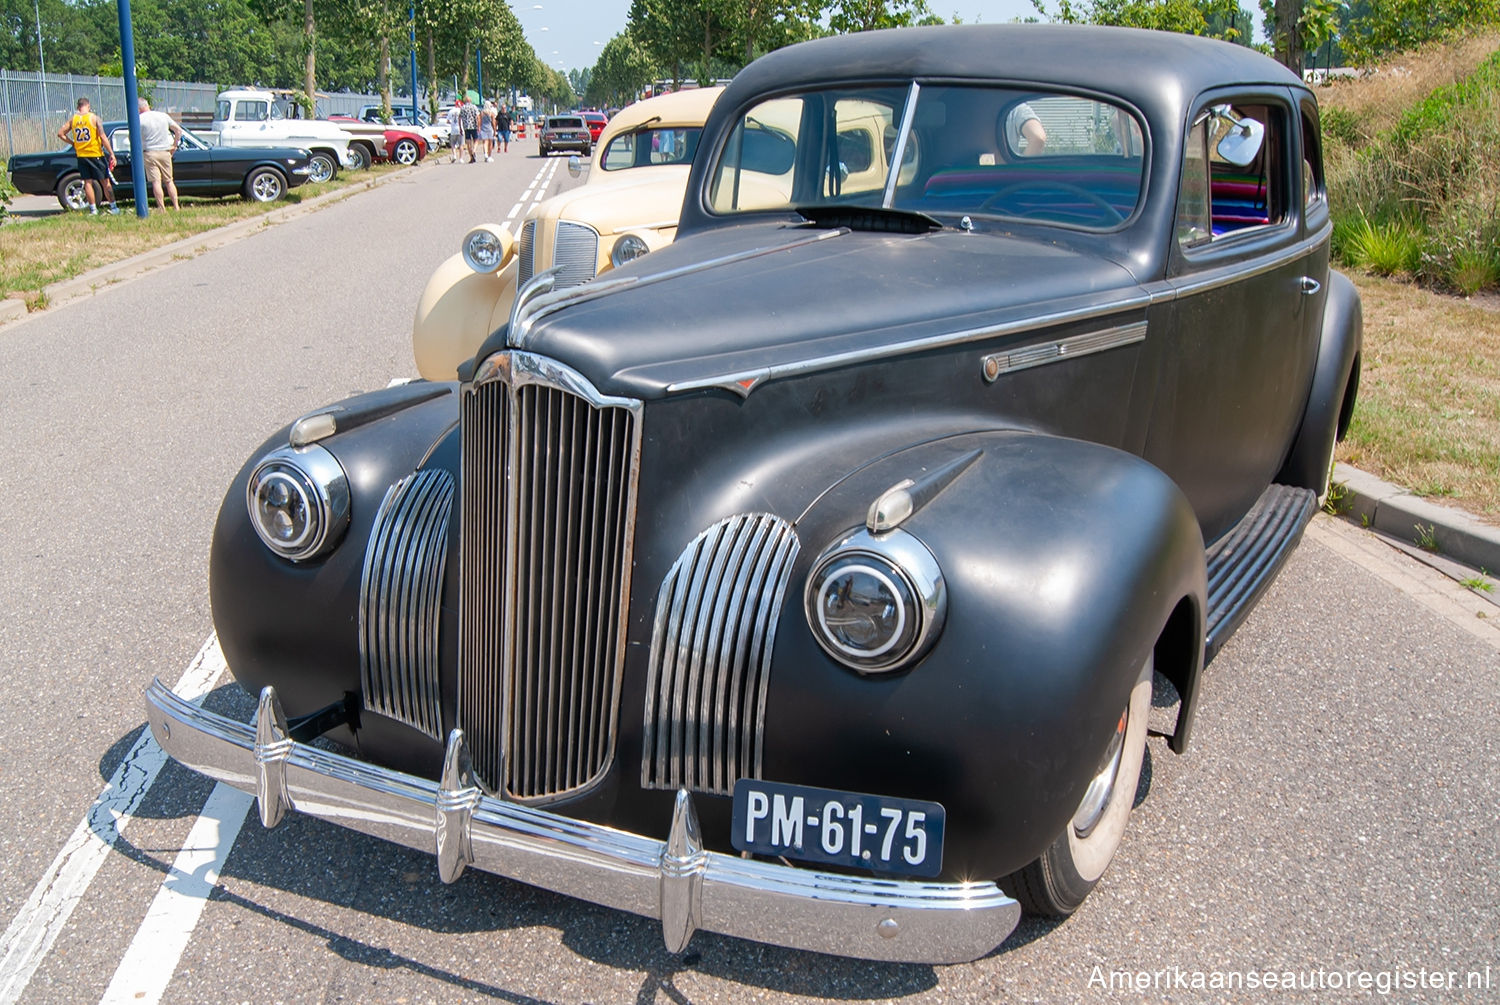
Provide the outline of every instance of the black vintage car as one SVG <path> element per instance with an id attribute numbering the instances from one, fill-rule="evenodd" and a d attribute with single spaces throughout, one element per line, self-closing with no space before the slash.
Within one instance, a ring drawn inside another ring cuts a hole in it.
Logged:
<path id="1" fill-rule="evenodd" d="M 173 177 L 180 196 L 212 196 L 239 195 L 259 203 L 280 200 L 288 190 L 307 181 L 311 170 L 308 150 L 288 147 L 237 148 L 209 146 L 185 129 L 173 158 Z M 36 195 L 55 195 L 64 209 L 81 210 L 88 205 L 72 147 L 61 151 L 14 155 L 7 166 L 14 186 L 21 193 Z M 113 175 L 117 198 L 134 198 L 128 125 L 124 121 L 103 124 L 118 159 Z"/>
<path id="2" fill-rule="evenodd" d="M 1205 667 L 1255 604 L 1310 520 L 1355 399 L 1362 333 L 1358 295 L 1328 264 L 1329 230 L 1315 98 L 1291 72 L 1243 47 L 1172 34 L 1081 27 L 1005 25 L 911 29 L 813 41 L 755 61 L 718 98 L 695 157 L 675 243 L 592 283 L 550 292 L 551 273 L 535 277 L 455 385 L 419 382 L 320 408 L 269 438 L 230 486 L 213 539 L 210 592 L 222 649 L 241 684 L 261 696 L 252 726 L 213 715 L 153 684 L 146 703 L 155 737 L 184 764 L 255 793 L 267 826 L 293 808 L 435 854 L 445 881 L 472 866 L 660 920 L 673 951 L 700 929 L 828 952 L 889 960 L 964 961 L 991 951 L 1026 911 L 1063 916 L 1080 905 L 1119 847 L 1137 789 L 1153 697 L 1172 750 L 1187 746 Z M 466 239 L 471 267 L 495 270 L 517 252 L 508 232 L 486 225 Z"/>

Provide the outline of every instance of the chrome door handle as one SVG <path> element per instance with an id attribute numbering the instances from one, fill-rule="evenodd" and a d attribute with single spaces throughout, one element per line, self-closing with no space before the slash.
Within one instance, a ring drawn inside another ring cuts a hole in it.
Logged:
<path id="1" fill-rule="evenodd" d="M 1302 293 L 1308 295 L 1313 295 L 1319 292 L 1321 288 L 1321 283 L 1317 280 L 1308 276 L 1302 276 L 1299 281 L 1299 288 Z"/>

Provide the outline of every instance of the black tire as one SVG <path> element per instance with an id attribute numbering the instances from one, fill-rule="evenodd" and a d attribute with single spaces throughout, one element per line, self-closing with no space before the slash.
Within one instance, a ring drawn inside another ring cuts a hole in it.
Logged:
<path id="1" fill-rule="evenodd" d="M 539 156 L 546 157 L 550 155 L 550 150 L 545 144 L 539 144 Z"/>
<path id="2" fill-rule="evenodd" d="M 373 162 L 373 151 L 363 143 L 352 143 L 349 148 L 350 156 L 354 163 L 350 169 L 355 170 L 361 170 L 368 169 Z"/>
<path id="3" fill-rule="evenodd" d="M 255 168 L 247 177 L 243 189 L 243 195 L 249 201 L 265 203 L 275 202 L 284 197 L 288 188 L 286 178 L 276 169 L 268 167 Z"/>
<path id="4" fill-rule="evenodd" d="M 392 160 L 401 165 L 408 166 L 416 163 L 420 156 L 420 150 L 416 142 L 410 139 L 400 139 L 392 150 Z"/>
<path id="5" fill-rule="evenodd" d="M 60 204 L 64 210 L 78 211 L 86 208 L 88 204 L 87 196 L 85 192 L 85 183 L 78 172 L 69 172 L 59 180 L 55 189 L 55 194 Z"/>
<path id="6" fill-rule="evenodd" d="M 1095 782 L 1108 776 L 1107 789 L 1100 795 L 1092 784 L 1074 816 L 1037 860 L 998 882 L 1029 914 L 1064 918 L 1074 912 L 1094 888 L 1120 846 L 1135 797 L 1143 763 L 1151 703 L 1154 660 L 1148 657 L 1121 716 L 1118 747 L 1111 738 Z"/>
<path id="7" fill-rule="evenodd" d="M 312 153 L 310 160 L 312 170 L 308 180 L 312 182 L 321 182 L 330 180 L 338 174 L 338 161 L 334 155 L 326 151 L 319 150 Z"/>

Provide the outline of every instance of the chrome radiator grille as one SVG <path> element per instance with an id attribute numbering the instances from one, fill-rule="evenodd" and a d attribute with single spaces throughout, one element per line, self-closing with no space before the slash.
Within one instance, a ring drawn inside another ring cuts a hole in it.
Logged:
<path id="1" fill-rule="evenodd" d="M 457 717 L 470 742 L 476 773 L 490 788 L 520 799 L 545 799 L 584 788 L 606 771 L 613 756 L 630 569 L 639 440 L 639 401 L 601 397 L 577 372 L 521 351 L 490 356 L 462 397 L 463 466 L 461 616 Z"/>
<path id="2" fill-rule="evenodd" d="M 518 274 L 517 287 L 524 285 L 534 275 L 534 255 L 536 224 L 535 219 L 527 222 L 522 226 L 517 245 Z"/>
<path id="3" fill-rule="evenodd" d="M 597 231 L 586 225 L 564 221 L 557 223 L 554 254 L 554 265 L 560 268 L 554 289 L 561 289 L 581 284 L 595 277 L 597 269 L 599 236 Z"/>
<path id="4" fill-rule="evenodd" d="M 447 532 L 454 487 L 452 478 L 446 471 L 430 469 L 402 478 L 387 491 L 373 525 L 362 571 L 358 631 L 364 707 L 415 727 L 435 738 L 442 739 L 439 693 L 438 619 L 446 557 Z"/>
<path id="5" fill-rule="evenodd" d="M 740 514 L 713 525 L 686 547 L 663 581 L 656 610 L 650 660 L 643 733 L 642 786 L 650 788 L 680 788 L 728 795 L 739 777 L 760 777 L 766 692 L 775 630 L 786 586 L 801 545 L 789 522 L 768 514 Z"/>

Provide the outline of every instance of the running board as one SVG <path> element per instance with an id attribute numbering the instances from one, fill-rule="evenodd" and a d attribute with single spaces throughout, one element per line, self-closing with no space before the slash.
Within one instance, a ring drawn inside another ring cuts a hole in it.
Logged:
<path id="1" fill-rule="evenodd" d="M 1315 494 L 1310 490 L 1273 483 L 1261 496 L 1250 510 L 1232 530 L 1207 549 L 1207 628 L 1204 657 L 1205 666 L 1240 625 L 1273 580 L 1296 545 L 1317 507 Z"/>

